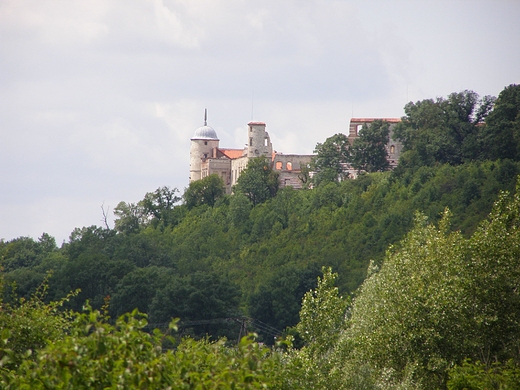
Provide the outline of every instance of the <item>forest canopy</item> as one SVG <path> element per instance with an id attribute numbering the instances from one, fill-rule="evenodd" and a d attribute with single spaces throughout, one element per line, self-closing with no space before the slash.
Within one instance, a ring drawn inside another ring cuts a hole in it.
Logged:
<path id="1" fill-rule="evenodd" d="M 86 354 L 77 360 L 78 380 L 109 384 L 123 375 L 116 365 L 136 358 L 117 341 L 126 339 L 129 345 L 145 344 L 147 356 L 127 380 L 140 382 L 146 375 L 163 376 L 151 366 L 159 361 L 171 369 L 182 352 L 197 359 L 214 359 L 214 370 L 196 369 L 199 374 L 231 383 L 252 383 L 273 388 L 454 388 L 501 381 L 513 388 L 519 357 L 518 259 L 518 216 L 520 205 L 517 183 L 520 172 L 520 85 L 507 86 L 496 99 L 467 91 L 407 104 L 404 118 L 393 133 L 406 147 L 396 170 L 390 171 L 377 160 L 368 160 L 364 152 L 386 140 L 388 128 L 382 122 L 361 132 L 366 138 L 351 146 L 345 136 L 335 135 L 316 146 L 314 187 L 297 191 L 290 187 L 280 188 L 267 159 L 252 160 L 231 195 L 226 195 L 220 177 L 212 176 L 191 184 L 184 192 L 165 186 L 148 193 L 137 203 L 120 202 L 115 209 L 116 225 L 75 228 L 68 241 L 58 248 L 54 238 L 45 233 L 39 238 L 22 237 L 0 242 L 2 343 L 0 370 L 3 384 L 35 386 L 41 378 L 68 381 L 74 389 L 73 368 L 61 370 L 74 345 L 82 345 Z M 117 350 L 111 369 L 103 370 L 104 379 L 91 373 L 103 365 L 104 354 L 98 343 Z M 348 180 L 341 169 L 358 157 L 361 175 Z M 245 364 L 227 376 L 223 372 L 233 359 Z M 80 331 L 86 326 L 106 334 Z M 168 384 L 181 383 L 183 379 L 170 377 Z M 244 349 L 232 350 L 228 347 L 238 342 Z M 45 366 L 39 363 L 44 358 L 56 363 Z M 248 331 L 258 334 L 239 341 Z"/>

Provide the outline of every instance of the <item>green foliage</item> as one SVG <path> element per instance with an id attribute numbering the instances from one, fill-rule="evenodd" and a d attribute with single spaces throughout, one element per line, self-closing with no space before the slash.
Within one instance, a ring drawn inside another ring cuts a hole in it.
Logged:
<path id="1" fill-rule="evenodd" d="M 7 242 L 0 242 L 0 263 L 7 272 L 24 267 L 32 268 L 39 266 L 45 259 L 45 258 L 58 251 L 55 239 L 46 233 L 43 233 L 36 243 L 31 237 L 20 237 Z"/>
<path id="2" fill-rule="evenodd" d="M 165 284 L 157 289 L 149 310 L 151 320 L 156 324 L 167 323 L 173 318 L 180 318 L 184 321 L 222 319 L 238 316 L 239 312 L 238 308 L 240 292 L 236 286 L 228 280 L 213 273 L 196 272 L 181 278 L 169 277 Z M 213 335 L 214 337 L 232 335 L 233 326 L 225 326 L 218 324 L 207 323 L 194 329 L 190 333 L 195 336 Z"/>
<path id="3" fill-rule="evenodd" d="M 311 166 L 311 170 L 315 173 L 311 180 L 315 186 L 325 183 L 340 181 L 345 179 L 345 165 L 349 162 L 350 158 L 349 143 L 348 138 L 343 134 L 339 133 L 329 138 L 323 143 L 318 143 L 314 151 L 317 155 L 312 159 Z"/>
<path id="4" fill-rule="evenodd" d="M 520 180 L 513 200 L 506 194 L 501 195 L 489 217 L 468 240 L 458 232 L 449 232 L 449 215 L 446 211 L 437 228 L 426 223 L 425 217 L 420 215 L 416 218 L 415 227 L 401 243 L 389 249 L 380 271 L 371 274 L 363 284 L 354 301 L 348 328 L 344 331 L 338 349 L 349 356 L 342 365 L 349 381 L 352 373 L 344 367 L 368 367 L 373 382 L 384 387 L 409 386 L 420 388 L 442 388 L 446 385 L 448 369 L 463 362 L 465 358 L 483 361 L 488 365 L 493 361 L 519 360 L 520 332 L 520 297 L 516 287 L 520 282 Z M 462 381 L 459 369 L 451 375 Z M 473 375 L 470 370 L 463 374 Z"/>
<path id="5" fill-rule="evenodd" d="M 330 268 L 322 267 L 323 277 L 318 277 L 318 284 L 315 290 L 308 291 L 304 296 L 300 313 L 300 321 L 296 327 L 296 329 L 305 342 L 305 346 L 300 350 L 292 351 L 289 355 L 290 367 L 294 370 L 302 372 L 299 380 L 303 387 L 315 389 L 339 389 L 342 385 L 342 374 L 335 369 L 341 364 L 342 356 L 334 351 L 341 332 L 345 330 L 347 311 L 350 300 L 340 296 L 339 291 L 335 284 L 337 277 Z"/>
<path id="6" fill-rule="evenodd" d="M 111 314 L 116 316 L 137 308 L 154 318 L 151 301 L 168 290 L 186 286 L 189 275 L 202 272 L 222 280 L 228 280 L 239 286 L 238 297 L 228 294 L 230 312 L 255 318 L 279 330 L 296 325 L 303 292 L 314 287 L 315 277 L 321 266 L 331 266 L 339 274 L 337 282 L 342 295 L 356 290 L 366 277 L 366 270 L 371 259 L 377 264 L 382 264 L 387 246 L 396 243 L 411 229 L 415 210 L 422 211 L 432 222 L 438 222 L 440 214 L 447 205 L 453 214 L 451 220 L 452 228 L 467 237 L 475 231 L 478 224 L 490 211 L 500 189 L 514 190 L 515 177 L 520 171 L 520 165 L 510 160 L 492 162 L 477 162 L 456 166 L 445 165 L 398 172 L 379 172 L 361 176 L 357 179 L 325 183 L 311 190 L 297 191 L 290 188 L 281 189 L 275 197 L 255 206 L 243 193 L 237 193 L 211 207 L 207 205 L 196 206 L 189 210 L 183 205 L 171 209 L 180 219 L 171 225 L 147 223 L 131 234 L 93 226 L 75 230 L 64 247 L 41 252 L 26 266 L 4 272 L 6 283 L 4 295 L 8 301 L 12 297 L 11 283 L 16 282 L 16 294 L 28 298 L 50 269 L 54 270 L 49 289 L 49 299 L 58 299 L 77 287 L 82 289 L 81 294 L 69 302 L 67 307 L 79 310 L 87 299 L 99 310 L 107 296 L 111 296 Z M 0 256 L 7 260 L 25 256 L 27 247 L 14 240 L 0 243 Z M 190 333 L 199 336 L 208 331 L 214 336 L 224 333 L 234 340 L 239 336 L 226 326 L 213 324 L 205 329 L 203 325 L 191 328 Z M 190 295 L 175 294 L 179 309 L 188 305 Z M 195 282 L 189 289 L 211 299 L 211 295 Z M 272 340 L 260 329 L 256 329 L 261 340 Z M 184 317 L 187 312 L 177 313 L 173 310 L 167 315 Z M 198 320 L 192 311 L 190 321 Z M 171 318 L 166 316 L 159 322 L 166 322 Z M 41 245 L 31 240 L 30 245 Z"/>
<path id="7" fill-rule="evenodd" d="M 182 215 L 182 208 L 176 205 L 182 198 L 177 196 L 178 190 L 175 188 L 172 189 L 165 186 L 157 189 L 153 192 L 146 193 L 144 199 L 135 204 L 133 203 L 120 202 L 114 209 L 114 213 L 116 217 L 115 224 L 115 230 L 121 233 L 128 234 L 136 233 L 146 226 L 152 226 L 155 228 L 163 228 L 177 224 Z"/>
<path id="8" fill-rule="evenodd" d="M 510 85 L 501 92 L 497 100 L 493 110 L 486 119 L 486 124 L 482 130 L 482 151 L 483 157 L 493 160 L 500 159 L 511 159 L 515 161 L 520 160 L 520 85 Z"/>
<path id="9" fill-rule="evenodd" d="M 384 371 L 394 373 L 389 377 L 393 381 L 401 381 L 408 370 L 413 367 L 415 378 L 421 378 L 424 388 L 434 388 L 443 384 L 445 369 L 460 357 L 469 353 L 467 337 L 471 329 L 467 320 L 468 296 L 462 293 L 466 281 L 463 276 L 466 265 L 467 244 L 459 233 L 449 233 L 447 215 L 441 222 L 439 231 L 430 225 L 426 225 L 422 218 L 417 219 L 416 226 L 398 246 L 390 249 L 380 272 L 374 274 L 365 281 L 353 305 L 350 327 L 345 335 L 353 347 L 352 358 L 379 371 L 381 376 Z"/>
<path id="10" fill-rule="evenodd" d="M 17 302 L 12 304 L 0 302 L 0 371 L 13 369 L 21 365 L 24 360 L 35 359 L 36 352 L 44 347 L 49 343 L 62 339 L 69 328 L 69 313 L 60 310 L 62 305 L 78 292 L 70 294 L 65 298 L 58 301 L 47 304 L 43 302 L 47 289 L 47 281 L 46 279 L 29 299 L 22 298 Z"/>
<path id="11" fill-rule="evenodd" d="M 491 389 L 512 390 L 520 388 L 520 367 L 514 361 L 510 360 L 506 364 L 494 363 L 489 366 L 485 365 L 480 362 L 473 363 L 469 360 L 465 360 L 462 365 L 455 367 L 449 371 L 449 379 L 446 386 L 450 390 L 472 390 Z"/>
<path id="12" fill-rule="evenodd" d="M 236 349 L 227 348 L 223 340 L 214 342 L 185 339 L 173 350 L 162 350 L 165 342 L 175 343 L 174 339 L 156 330 L 152 334 L 141 331 L 147 323 L 145 316 L 136 311 L 118 318 L 115 325 L 108 324 L 99 312 L 89 310 L 85 313 L 76 315 L 69 334 L 47 346 L 38 353 L 35 360 L 26 360 L 14 370 L 2 370 L 1 387 L 5 389 L 102 389 L 106 388 L 173 389 L 229 389 L 296 388 L 290 385 L 280 354 L 257 344 L 251 336 L 243 337 Z M 170 329 L 176 329 L 175 321 L 170 324 Z"/>
<path id="13" fill-rule="evenodd" d="M 384 171 L 389 169 L 389 163 L 387 159 L 386 145 L 389 143 L 389 123 L 380 120 L 376 120 L 369 126 L 364 124 L 359 134 L 359 137 L 355 139 L 350 149 L 352 166 L 359 171 L 372 172 Z"/>
<path id="14" fill-rule="evenodd" d="M 264 157 L 258 157 L 249 160 L 247 167 L 240 175 L 236 185 L 234 187 L 234 192 L 243 194 L 248 197 L 251 202 L 255 205 L 262 203 L 276 195 L 279 186 L 278 177 L 278 173 L 272 170 L 270 161 Z"/>
<path id="15" fill-rule="evenodd" d="M 400 140 L 404 146 L 404 151 L 399 164 L 408 168 L 412 168 L 424 165 L 430 166 L 436 163 L 447 163 L 455 165 L 481 158 L 481 121 L 489 114 L 494 98 L 487 96 L 481 99 L 475 92 L 466 90 L 462 92 L 450 94 L 447 99 L 442 98 L 421 100 L 415 103 L 411 102 L 405 106 L 405 116 L 395 129 L 394 138 Z"/>
<path id="16" fill-rule="evenodd" d="M 298 323 L 300 308 L 302 299 L 305 293 L 315 287 L 319 269 L 315 264 L 311 264 L 306 269 L 292 264 L 279 267 L 278 271 L 266 279 L 248 299 L 249 315 L 276 329 L 281 330 Z M 265 338 L 265 342 L 272 344 L 272 340 Z"/>
<path id="17" fill-rule="evenodd" d="M 225 187 L 222 178 L 216 174 L 212 174 L 200 180 L 194 181 L 190 183 L 184 194 L 184 199 L 188 209 L 205 204 L 211 207 L 213 207 L 218 199 L 225 195 Z"/>

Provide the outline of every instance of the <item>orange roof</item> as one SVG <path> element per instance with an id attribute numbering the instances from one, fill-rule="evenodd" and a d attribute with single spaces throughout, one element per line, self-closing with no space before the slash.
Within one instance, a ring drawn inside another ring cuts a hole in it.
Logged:
<path id="1" fill-rule="evenodd" d="M 242 149 L 221 149 L 219 148 L 218 150 L 227 157 L 231 159 L 235 159 L 243 156 L 244 150 Z"/>
<path id="2" fill-rule="evenodd" d="M 397 123 L 401 122 L 401 119 L 399 118 L 351 118 L 350 122 L 370 123 L 376 120 L 379 120 L 392 123 Z"/>

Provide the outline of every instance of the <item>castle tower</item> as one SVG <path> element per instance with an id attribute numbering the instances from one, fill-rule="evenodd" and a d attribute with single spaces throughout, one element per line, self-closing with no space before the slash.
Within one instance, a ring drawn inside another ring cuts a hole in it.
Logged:
<path id="1" fill-rule="evenodd" d="M 212 157 L 214 148 L 219 148 L 219 140 L 215 131 L 213 128 L 207 125 L 207 110 L 205 110 L 204 125 L 198 128 L 191 139 L 190 154 L 190 173 L 189 182 L 195 181 L 201 179 L 201 165 L 204 160 Z"/>
<path id="2" fill-rule="evenodd" d="M 247 157 L 250 158 L 263 156 L 271 158 L 272 152 L 272 146 L 269 135 L 265 130 L 266 124 L 263 122 L 250 122 L 248 124 L 249 128 L 248 132 Z"/>

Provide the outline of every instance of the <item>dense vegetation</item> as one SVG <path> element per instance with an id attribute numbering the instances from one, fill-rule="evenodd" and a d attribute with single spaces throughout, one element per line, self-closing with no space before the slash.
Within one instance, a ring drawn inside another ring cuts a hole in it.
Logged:
<path id="1" fill-rule="evenodd" d="M 370 132 L 368 127 L 351 150 L 339 134 L 318 145 L 311 190 L 278 189 L 277 179 L 264 159 L 253 160 L 230 197 L 225 195 L 222 182 L 214 175 L 191 184 L 181 197 L 177 190 L 163 187 L 147 194 L 136 204 L 121 202 L 115 209 L 115 226 L 77 228 L 60 248 L 47 233 L 36 240 L 26 237 L 0 242 L 2 273 L 2 347 L 0 355 L 4 383 L 17 388 L 57 387 L 59 382 L 73 388 L 132 386 L 142 388 L 195 388 L 196 384 L 215 382 L 215 389 L 236 386 L 287 388 L 472 388 L 500 382 L 516 388 L 520 322 L 518 238 L 520 198 L 502 195 L 492 211 L 502 189 L 518 195 L 515 184 L 520 173 L 520 86 L 508 86 L 496 100 L 467 91 L 440 99 L 407 104 L 405 117 L 395 133 L 404 143 L 405 151 L 397 169 L 389 173 L 381 163 L 368 160 L 365 153 L 389 133 L 380 123 Z M 234 342 L 247 331 L 257 331 L 259 340 L 271 345 L 284 329 L 301 349 L 278 350 L 263 348 L 247 336 L 236 349 L 216 339 L 222 335 Z M 355 157 L 359 168 L 377 172 L 362 174 L 355 180 L 343 180 L 341 166 Z M 107 350 L 115 351 L 108 366 Z M 92 308 L 83 313 L 86 300 Z M 143 344 L 142 353 L 132 349 Z"/>

